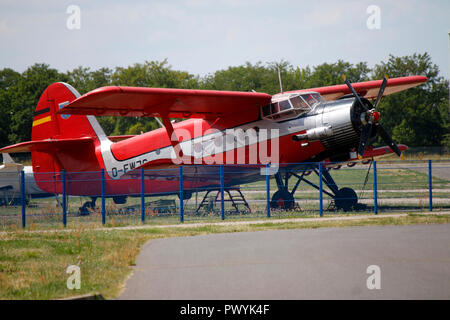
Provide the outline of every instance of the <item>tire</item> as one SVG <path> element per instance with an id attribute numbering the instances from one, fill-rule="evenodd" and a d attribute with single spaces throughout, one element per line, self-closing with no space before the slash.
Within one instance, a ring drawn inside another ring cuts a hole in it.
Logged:
<path id="1" fill-rule="evenodd" d="M 335 196 L 335 205 L 337 209 L 342 209 L 346 212 L 351 210 L 351 209 L 355 208 L 358 202 L 358 198 L 356 193 L 353 189 L 345 187 L 340 189 L 339 189 Z"/>
<path id="2" fill-rule="evenodd" d="M 272 197 L 270 204 L 271 208 L 278 209 L 290 210 L 294 208 L 295 203 L 294 198 L 292 194 L 286 190 L 277 190 Z"/>
<path id="3" fill-rule="evenodd" d="M 79 208 L 79 213 L 81 216 L 85 216 L 90 214 L 90 211 L 94 209 L 95 206 L 94 206 L 93 202 L 89 201 L 87 202 L 85 202 L 82 207 Z"/>

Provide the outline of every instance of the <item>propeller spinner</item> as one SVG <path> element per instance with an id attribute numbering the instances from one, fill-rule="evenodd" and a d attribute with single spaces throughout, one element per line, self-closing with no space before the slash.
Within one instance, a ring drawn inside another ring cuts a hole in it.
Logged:
<path id="1" fill-rule="evenodd" d="M 363 125 L 361 133 L 360 140 L 357 152 L 360 157 L 362 157 L 364 153 L 373 130 L 375 129 L 375 131 L 392 150 L 394 152 L 399 156 L 403 156 L 402 155 L 401 151 L 391 137 L 384 128 L 380 123 L 379 125 L 380 113 L 376 109 L 376 108 L 381 100 L 385 89 L 387 84 L 387 76 L 385 76 L 379 90 L 375 103 L 373 104 L 373 108 L 370 109 L 362 102 L 360 97 L 355 90 L 344 74 L 343 79 L 358 102 L 366 111 L 362 113 L 361 120 Z"/>

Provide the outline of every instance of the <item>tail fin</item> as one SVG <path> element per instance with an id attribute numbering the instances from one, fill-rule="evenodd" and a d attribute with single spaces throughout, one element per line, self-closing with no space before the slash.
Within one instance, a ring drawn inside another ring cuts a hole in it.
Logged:
<path id="1" fill-rule="evenodd" d="M 60 82 L 51 85 L 45 90 L 41 97 L 35 110 L 32 127 L 32 141 L 48 139 L 56 139 L 79 138 L 88 136 L 93 137 L 97 135 L 92 125 L 92 119 L 96 122 L 95 117 L 89 118 L 85 116 L 75 115 L 63 115 L 55 114 L 58 110 L 80 96 L 80 95 L 73 87 L 66 83 Z"/>
<path id="2" fill-rule="evenodd" d="M 73 87 L 66 83 L 58 82 L 51 85 L 45 90 L 41 97 L 35 110 L 32 127 L 32 141 L 31 141 L 33 169 L 35 173 L 46 172 L 57 172 L 63 169 L 67 171 L 94 171 L 101 170 L 95 153 L 95 145 L 101 137 L 105 135 L 94 116 L 72 115 L 57 114 L 56 112 L 65 105 L 81 96 Z M 86 143 L 86 138 L 91 138 L 92 143 Z M 49 147 L 47 142 L 52 142 Z"/>

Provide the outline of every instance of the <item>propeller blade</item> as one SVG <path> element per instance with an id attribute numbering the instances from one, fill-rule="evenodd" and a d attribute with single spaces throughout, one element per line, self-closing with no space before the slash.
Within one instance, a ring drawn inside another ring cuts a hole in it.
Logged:
<path id="1" fill-rule="evenodd" d="M 369 110 L 362 102 L 359 96 L 351 84 L 344 75 L 343 78 L 343 79 L 345 83 L 349 88 L 350 90 L 353 94 L 361 106 L 367 111 L 369 111 Z"/>
<path id="2" fill-rule="evenodd" d="M 399 156 L 401 156 L 402 152 L 401 151 L 391 137 L 386 131 L 382 125 L 378 124 L 377 125 L 377 132 L 383 140 L 391 149 L 393 151 Z"/>
<path id="3" fill-rule="evenodd" d="M 376 109 L 378 105 L 382 98 L 384 91 L 386 87 L 388 78 L 387 75 L 383 78 L 383 81 L 380 87 L 380 89 L 378 93 L 378 95 L 374 104 L 374 108 Z"/>
<path id="4" fill-rule="evenodd" d="M 360 142 L 358 148 L 358 154 L 362 157 L 364 153 L 368 143 L 368 141 L 371 135 L 372 129 L 372 123 L 369 123 L 364 126 L 363 126 L 360 138 Z"/>

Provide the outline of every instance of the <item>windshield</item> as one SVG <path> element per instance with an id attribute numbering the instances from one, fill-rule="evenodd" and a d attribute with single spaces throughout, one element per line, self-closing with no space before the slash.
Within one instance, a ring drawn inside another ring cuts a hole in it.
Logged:
<path id="1" fill-rule="evenodd" d="M 307 111 L 311 109 L 310 108 L 308 104 L 299 96 L 297 96 L 290 99 L 290 100 L 292 104 L 295 109 L 299 109 Z"/>
<path id="2" fill-rule="evenodd" d="M 307 93 L 309 94 L 304 94 L 302 95 L 303 99 L 307 102 L 311 109 L 315 107 L 315 105 L 319 103 L 324 102 L 324 100 L 319 93 Z"/>
<path id="3" fill-rule="evenodd" d="M 261 114 L 263 118 L 269 120 L 274 121 L 274 120 L 278 121 L 292 119 L 297 117 L 308 112 L 314 108 L 318 104 L 325 101 L 324 100 L 319 93 L 311 92 L 312 93 L 295 94 L 285 98 L 284 100 L 279 101 L 266 105 L 261 108 Z"/>

